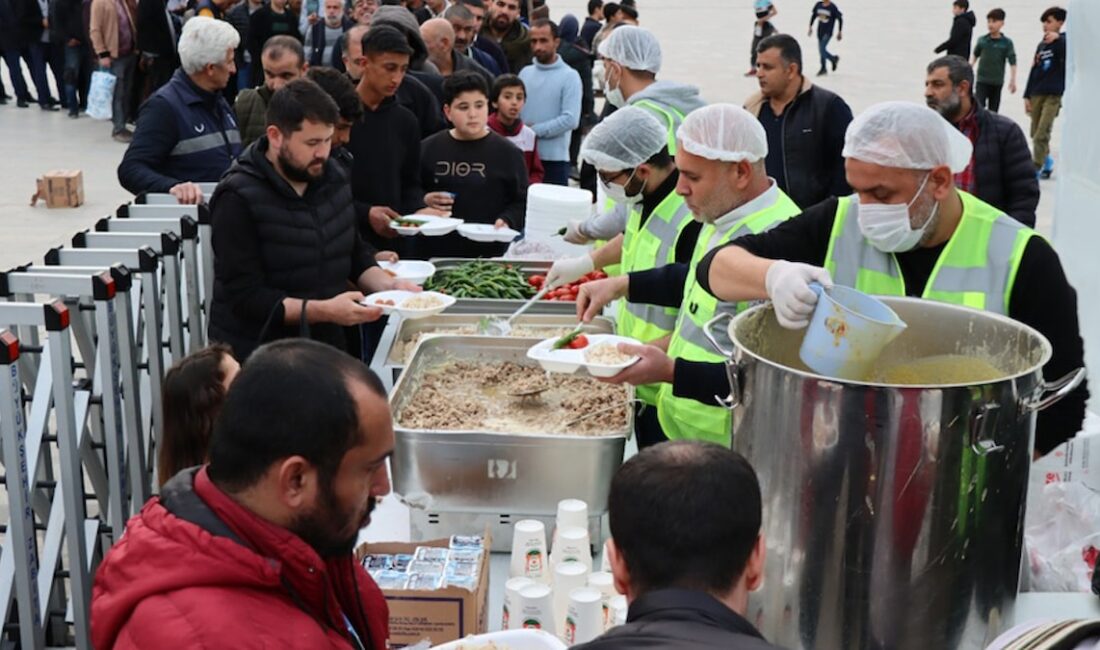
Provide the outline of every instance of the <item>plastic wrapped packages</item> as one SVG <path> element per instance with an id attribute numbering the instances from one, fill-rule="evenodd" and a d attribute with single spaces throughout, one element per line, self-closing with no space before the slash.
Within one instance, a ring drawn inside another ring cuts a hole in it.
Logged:
<path id="1" fill-rule="evenodd" d="M 1028 554 L 1029 574 L 1029 590 L 1041 592 L 1090 592 L 1093 573 L 1100 550 L 1100 496 L 1082 481 L 1051 480 L 1033 491 L 1028 508 L 1024 538 Z"/>

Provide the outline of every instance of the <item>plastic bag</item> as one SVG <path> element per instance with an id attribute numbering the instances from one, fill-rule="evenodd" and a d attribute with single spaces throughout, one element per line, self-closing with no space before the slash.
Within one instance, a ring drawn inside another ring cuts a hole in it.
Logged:
<path id="1" fill-rule="evenodd" d="M 98 70 L 92 73 L 88 95 L 86 112 L 89 117 L 100 120 L 109 120 L 112 116 L 112 107 L 114 90 L 116 82 L 116 77 L 108 71 Z"/>
<path id="2" fill-rule="evenodd" d="M 1046 592 L 1089 592 L 1097 557 L 1100 553 L 1100 495 L 1081 482 L 1054 481 L 1043 485 L 1029 509 L 1024 537 L 1028 555 L 1031 591 Z"/>

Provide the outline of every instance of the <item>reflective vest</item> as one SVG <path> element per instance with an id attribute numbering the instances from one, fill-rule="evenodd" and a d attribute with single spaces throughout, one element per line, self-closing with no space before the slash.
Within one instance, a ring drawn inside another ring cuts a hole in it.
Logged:
<path id="1" fill-rule="evenodd" d="M 624 234 L 621 264 L 623 273 L 649 270 L 675 262 L 676 244 L 685 226 L 694 220 L 690 211 L 680 195 L 672 191 L 660 202 L 642 225 L 639 209 L 631 211 Z M 676 323 L 678 309 L 620 300 L 616 321 L 616 330 L 619 335 L 633 338 L 646 343 L 659 339 L 671 333 Z M 657 385 L 642 385 L 636 387 L 637 398 L 648 404 L 656 404 Z"/>
<path id="2" fill-rule="evenodd" d="M 965 192 L 958 191 L 964 208 L 960 222 L 941 253 L 925 286 L 919 295 L 923 298 L 1007 315 L 1012 288 L 1027 242 L 1038 234 L 996 208 Z M 858 198 L 852 196 L 839 199 L 825 264 L 836 284 L 850 286 L 870 294 L 897 296 L 909 295 L 895 255 L 877 250 L 865 239 L 858 225 Z"/>
<path id="3" fill-rule="evenodd" d="M 777 190 L 778 196 L 773 204 L 736 222 L 726 232 L 719 232 L 712 224 L 705 225 L 699 235 L 685 284 L 682 304 L 668 350 L 669 357 L 702 362 L 721 363 L 726 360 L 707 339 L 704 333 L 705 324 L 720 313 L 727 312 L 734 315 L 748 306 L 747 302 L 733 303 L 721 302 L 701 287 L 696 280 L 696 267 L 708 252 L 742 236 L 764 232 L 802 211 L 782 190 Z M 701 403 L 693 399 L 674 396 L 672 383 L 661 383 L 658 395 L 658 418 L 665 435 L 670 439 L 690 439 L 707 441 L 729 446 L 731 429 L 730 412 L 725 407 Z M 725 346 L 730 346 L 727 332 L 715 332 L 717 340 Z"/>
<path id="4" fill-rule="evenodd" d="M 676 155 L 676 130 L 682 122 L 685 116 L 682 112 L 670 106 L 666 108 L 650 100 L 644 99 L 630 105 L 645 109 L 652 113 L 659 119 L 663 120 L 668 126 L 667 130 L 668 134 L 667 146 L 670 155 Z M 622 269 L 621 264 L 609 265 L 603 269 L 609 276 L 615 276 L 627 272 Z M 614 208 L 614 202 L 609 198 L 605 204 L 605 211 Z M 606 240 L 599 240 L 593 243 L 596 249 L 607 243 Z"/>

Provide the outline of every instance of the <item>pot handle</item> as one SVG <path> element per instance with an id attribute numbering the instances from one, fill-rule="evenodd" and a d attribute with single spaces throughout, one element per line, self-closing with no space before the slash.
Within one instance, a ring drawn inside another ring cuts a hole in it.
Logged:
<path id="1" fill-rule="evenodd" d="M 716 395 L 714 397 L 718 404 L 730 411 L 741 405 L 743 400 L 742 377 L 742 366 L 740 362 L 730 359 L 725 362 L 727 375 L 730 386 L 730 392 L 728 396 L 724 398 Z"/>
<path id="2" fill-rule="evenodd" d="M 1001 406 L 994 402 L 981 405 L 972 413 L 969 432 L 971 449 L 977 456 L 985 456 L 991 453 L 998 452 L 1004 449 L 1003 445 L 997 444 L 993 436 L 995 430 L 996 412 Z"/>
<path id="3" fill-rule="evenodd" d="M 724 349 L 712 332 L 713 327 L 723 321 L 729 319 L 733 316 L 728 312 L 724 312 L 719 314 L 707 322 L 703 328 L 703 333 L 717 352 L 726 357 L 732 357 L 733 350 Z"/>
<path id="4" fill-rule="evenodd" d="M 1039 384 L 1031 396 L 1023 399 L 1021 405 L 1025 413 L 1041 411 L 1058 402 L 1079 386 L 1086 377 L 1086 370 L 1083 366 L 1050 383 L 1044 381 Z"/>

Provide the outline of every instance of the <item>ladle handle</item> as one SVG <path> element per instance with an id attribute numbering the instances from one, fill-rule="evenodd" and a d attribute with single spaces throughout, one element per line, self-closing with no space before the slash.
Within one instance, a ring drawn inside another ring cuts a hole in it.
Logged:
<path id="1" fill-rule="evenodd" d="M 1086 377 L 1086 370 L 1083 366 L 1050 383 L 1044 381 L 1039 384 L 1031 396 L 1023 399 L 1021 405 L 1026 413 L 1041 411 L 1058 402 L 1079 386 Z"/>
<path id="2" fill-rule="evenodd" d="M 508 318 L 507 321 L 510 324 L 537 302 L 550 290 L 550 286 L 545 286 Z"/>
<path id="3" fill-rule="evenodd" d="M 713 327 L 723 321 L 733 317 L 729 312 L 724 312 L 719 314 L 707 322 L 703 328 L 703 333 L 714 348 L 722 355 L 726 357 L 732 356 L 733 350 L 727 350 L 720 344 L 712 332 Z"/>

